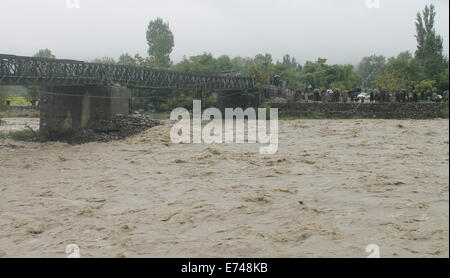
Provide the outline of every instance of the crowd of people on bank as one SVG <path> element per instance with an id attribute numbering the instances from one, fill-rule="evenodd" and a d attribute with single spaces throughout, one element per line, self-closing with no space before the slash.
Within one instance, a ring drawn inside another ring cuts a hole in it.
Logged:
<path id="1" fill-rule="evenodd" d="M 303 92 L 301 91 L 295 91 L 295 102 L 349 102 L 372 103 L 405 102 L 448 102 L 449 98 L 449 91 L 440 92 L 426 91 L 428 92 L 405 91 L 403 90 L 395 92 L 372 90 L 364 90 L 358 89 L 350 91 L 348 90 L 333 89 L 323 90 L 316 89 Z"/>

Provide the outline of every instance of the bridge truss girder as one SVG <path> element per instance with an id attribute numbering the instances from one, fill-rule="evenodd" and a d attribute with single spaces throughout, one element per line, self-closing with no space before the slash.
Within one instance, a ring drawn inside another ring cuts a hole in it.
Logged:
<path id="1" fill-rule="evenodd" d="M 79 61 L 17 56 L 0 54 L 0 85 L 44 85 L 59 86 L 108 85 L 117 84 L 131 88 L 162 89 L 167 89 L 217 91 L 255 90 L 255 80 L 252 78 L 240 77 L 225 77 L 202 74 L 188 73 L 165 70 L 161 70 L 138 66 L 130 66 L 109 64 L 87 63 Z"/>

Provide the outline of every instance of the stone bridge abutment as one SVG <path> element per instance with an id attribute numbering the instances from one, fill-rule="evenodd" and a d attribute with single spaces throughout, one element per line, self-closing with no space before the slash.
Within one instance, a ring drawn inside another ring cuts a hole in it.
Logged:
<path id="1" fill-rule="evenodd" d="M 102 120 L 111 120 L 112 116 L 116 114 L 129 115 L 129 92 L 127 87 L 110 85 L 106 86 L 102 85 L 98 86 L 90 85 L 83 86 L 46 86 L 42 88 L 40 106 L 40 129 L 45 131 L 68 132 L 89 128 Z"/>

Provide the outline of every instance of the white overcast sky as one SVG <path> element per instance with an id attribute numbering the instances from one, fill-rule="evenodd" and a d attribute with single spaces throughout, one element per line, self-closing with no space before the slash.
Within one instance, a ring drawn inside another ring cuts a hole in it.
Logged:
<path id="1" fill-rule="evenodd" d="M 216 56 L 224 54 L 232 56 L 254 56 L 259 53 L 271 53 L 275 59 L 279 59 L 285 54 L 289 54 L 302 63 L 321 57 L 328 58 L 330 63 L 347 63 L 356 64 L 364 56 L 375 54 L 393 56 L 404 50 L 414 51 L 416 46 L 414 22 L 417 14 L 427 3 L 434 3 L 437 8 L 436 29 L 444 38 L 445 54 L 449 52 L 449 0 L 380 0 L 380 7 L 369 9 L 366 5 L 366 0 L 80 0 L 80 9 L 67 9 L 66 0 L 0 0 L 0 53 L 31 56 L 40 48 L 50 48 L 58 58 L 86 60 L 107 56 L 117 58 L 122 53 L 147 55 L 146 31 L 149 20 L 160 17 L 169 22 L 175 38 L 175 47 L 171 57 L 176 63 L 185 56 L 197 55 L 207 52 Z"/>

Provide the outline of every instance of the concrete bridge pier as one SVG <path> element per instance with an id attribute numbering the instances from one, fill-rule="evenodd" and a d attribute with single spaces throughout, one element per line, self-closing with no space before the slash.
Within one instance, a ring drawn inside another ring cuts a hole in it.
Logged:
<path id="1" fill-rule="evenodd" d="M 225 110 L 225 108 L 241 108 L 245 110 L 247 108 L 253 108 L 257 109 L 262 102 L 261 94 L 257 91 L 225 91 L 227 92 L 221 91 L 218 97 L 218 107 L 223 113 Z"/>
<path id="2" fill-rule="evenodd" d="M 202 109 L 206 109 L 210 107 L 210 103 L 208 103 L 208 96 L 212 94 L 212 91 L 207 91 L 203 89 L 199 90 L 195 90 L 194 97 L 195 100 L 201 100 L 202 108 Z"/>
<path id="3" fill-rule="evenodd" d="M 101 120 L 110 120 L 114 114 L 129 115 L 129 93 L 127 87 L 111 85 L 113 86 L 49 86 L 43 87 L 41 94 L 40 109 L 40 129 L 45 131 L 61 133 L 70 132 L 82 129 L 86 129 L 93 126 Z"/>

